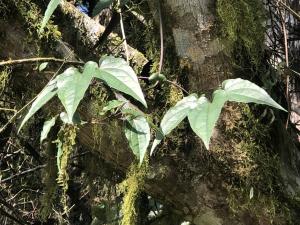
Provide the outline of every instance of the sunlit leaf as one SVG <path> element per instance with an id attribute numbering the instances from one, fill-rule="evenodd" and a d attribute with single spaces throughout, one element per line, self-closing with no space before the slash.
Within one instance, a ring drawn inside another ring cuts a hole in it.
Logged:
<path id="1" fill-rule="evenodd" d="M 39 72 L 43 71 L 47 66 L 48 64 L 48 62 L 43 62 L 45 63 L 41 63 L 39 67 Z"/>
<path id="2" fill-rule="evenodd" d="M 53 126 L 55 125 L 56 117 L 53 117 L 53 118 L 47 121 L 46 120 L 43 126 L 42 133 L 41 131 L 40 143 L 47 138 L 48 134 Z"/>
<path id="3" fill-rule="evenodd" d="M 132 118 L 127 121 L 125 129 L 125 134 L 127 139 L 129 143 L 129 145 L 135 155 L 136 155 L 140 162 L 140 164 L 142 163 L 148 147 L 150 142 L 150 128 L 148 123 L 146 119 L 142 116 L 137 116 L 139 117 Z"/>
<path id="4" fill-rule="evenodd" d="M 69 118 L 69 122 L 73 120 L 73 116 L 77 108 L 85 93 L 88 88 L 97 68 L 97 64 L 94 62 L 87 62 L 84 67 L 82 75 L 76 68 L 68 68 L 64 73 L 59 75 L 57 79 L 58 92 L 58 96 L 62 103 L 65 108 Z"/>
<path id="5" fill-rule="evenodd" d="M 106 56 L 101 59 L 100 63 L 100 68 L 96 76 L 98 78 L 102 80 L 109 86 L 115 89 L 131 96 L 140 102 L 147 107 L 146 101 L 145 101 L 143 93 L 139 84 L 138 79 L 135 73 L 132 68 L 128 65 L 126 61 L 120 58 L 116 58 L 112 56 Z"/>
<path id="6" fill-rule="evenodd" d="M 191 109 L 193 109 L 197 104 L 197 95 L 193 94 L 186 97 L 185 97 L 181 100 L 173 107 L 168 110 L 164 116 L 161 122 L 160 127 L 160 132 L 158 132 L 154 141 L 151 148 L 150 154 L 152 154 L 155 148 L 161 141 L 163 137 L 164 136 L 168 135 L 174 128 L 178 126 L 179 123 L 185 119 Z"/>
<path id="7" fill-rule="evenodd" d="M 33 103 L 32 103 L 31 107 L 21 123 L 20 128 L 19 126 L 18 132 L 20 131 L 23 126 L 28 120 L 32 115 L 33 115 L 45 104 L 53 97 L 56 95 L 57 91 L 57 84 L 56 79 L 55 79 L 50 82 L 46 86 L 37 97 Z"/>
<path id="8" fill-rule="evenodd" d="M 189 123 L 193 131 L 201 138 L 205 145 L 208 150 L 209 148 L 209 144 L 211 136 L 212 136 L 213 130 L 221 112 L 223 106 L 226 101 L 226 96 L 223 90 L 219 90 L 214 93 L 213 103 L 212 101 L 212 103 L 205 97 L 200 97 L 197 102 L 197 106 L 191 110 L 190 111 L 188 115 L 188 117 Z"/>
<path id="9" fill-rule="evenodd" d="M 60 118 L 63 123 L 68 124 L 85 124 L 85 122 L 81 121 L 81 120 L 80 116 L 78 112 L 75 112 L 73 117 L 72 120 L 70 120 L 68 114 L 65 112 L 61 112 L 60 114 Z"/>
<path id="10" fill-rule="evenodd" d="M 240 102 L 247 103 L 252 103 L 263 104 L 271 106 L 277 108 L 281 110 L 286 111 L 286 110 L 273 100 L 266 91 L 255 84 L 247 80 L 244 80 L 239 78 L 237 79 L 230 79 L 223 82 L 222 87 L 225 91 L 227 96 L 227 100 L 230 101 Z"/>
<path id="11" fill-rule="evenodd" d="M 45 27 L 51 16 L 61 1 L 62 0 L 51 0 L 47 7 L 46 12 L 45 10 L 45 14 L 43 18 L 40 30 L 40 32 L 43 32 L 43 30 Z"/>
<path id="12" fill-rule="evenodd" d="M 162 120 L 160 125 L 162 132 L 164 135 L 168 135 L 175 127 L 177 127 L 180 122 L 188 115 L 189 111 L 195 107 L 196 107 L 197 99 L 196 95 L 192 94 L 191 96 L 185 97 L 181 100 L 173 107 L 172 107 L 167 111 Z"/>

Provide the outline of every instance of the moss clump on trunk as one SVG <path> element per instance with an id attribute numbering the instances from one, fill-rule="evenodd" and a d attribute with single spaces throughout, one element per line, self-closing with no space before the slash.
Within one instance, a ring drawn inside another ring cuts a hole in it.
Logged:
<path id="1" fill-rule="evenodd" d="M 265 16 L 263 1 L 259 0 L 217 0 L 217 11 L 220 24 L 221 28 L 222 35 L 221 36 L 225 39 L 225 43 L 227 43 L 229 51 L 232 53 L 236 47 L 236 45 L 242 45 L 245 49 L 250 59 L 254 65 L 258 65 L 260 63 L 261 59 L 262 48 L 264 40 L 265 31 L 264 22 L 266 17 Z"/>
<path id="2" fill-rule="evenodd" d="M 222 162 L 227 171 L 230 171 L 227 189 L 229 195 L 227 200 L 230 210 L 234 216 L 238 216 L 242 213 L 246 213 L 249 218 L 256 224 L 261 224 L 258 220 L 262 220 L 269 224 L 291 224 L 291 213 L 289 209 L 289 203 L 284 196 L 284 185 L 280 173 L 280 159 L 276 150 L 276 146 L 272 146 L 272 139 L 270 135 L 270 125 L 262 121 L 267 120 L 268 116 L 258 118 L 255 114 L 261 114 L 257 108 L 251 110 L 249 106 L 244 104 L 232 104 L 226 105 L 223 112 L 222 123 L 225 135 L 224 140 L 230 140 L 230 145 L 221 145 L 211 149 L 216 155 L 219 161 Z"/>
<path id="3" fill-rule="evenodd" d="M 77 133 L 78 127 L 73 125 L 64 125 L 58 134 L 57 146 L 58 148 L 57 160 L 58 168 L 58 176 L 57 180 L 58 184 L 62 187 L 63 193 L 62 198 L 61 200 L 64 208 L 64 212 L 67 213 L 68 210 L 67 205 L 67 195 L 69 176 L 67 171 L 68 163 L 71 154 L 76 143 L 75 141 Z"/>
<path id="4" fill-rule="evenodd" d="M 120 190 L 124 193 L 123 202 L 121 210 L 123 214 L 123 219 L 122 217 L 121 225 L 133 225 L 137 224 L 137 218 L 136 201 L 139 196 L 144 185 L 144 180 L 148 170 L 148 167 L 149 163 L 147 158 L 146 158 L 141 166 L 138 165 L 134 163 L 131 166 L 127 175 L 127 179 L 123 181 L 120 186 Z"/>
<path id="5" fill-rule="evenodd" d="M 46 27 L 42 33 L 38 33 L 38 31 L 41 25 L 41 22 L 43 18 L 43 13 L 42 13 L 40 8 L 33 2 L 29 0 L 16 0 L 12 2 L 16 7 L 18 12 L 23 18 L 25 22 L 29 29 L 27 30 L 31 33 L 29 34 L 34 34 L 38 36 L 41 39 L 47 40 L 49 39 L 56 40 L 60 38 L 62 33 L 58 30 L 57 25 L 54 25 L 52 20 L 50 20 L 46 26 Z"/>
<path id="6" fill-rule="evenodd" d="M 8 68 L 6 68 L 0 72 L 0 95 L 1 95 L 8 83 L 9 79 L 10 72 Z"/>

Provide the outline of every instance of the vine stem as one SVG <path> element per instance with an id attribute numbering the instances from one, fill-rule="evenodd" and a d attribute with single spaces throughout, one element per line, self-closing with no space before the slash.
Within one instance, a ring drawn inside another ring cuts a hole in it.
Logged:
<path id="1" fill-rule="evenodd" d="M 287 5 L 287 4 L 280 0 L 276 0 L 278 1 L 276 2 L 280 4 L 293 14 L 295 18 L 296 17 L 299 21 L 300 19 L 300 15 L 295 11 Z"/>
<path id="2" fill-rule="evenodd" d="M 189 95 L 189 92 L 185 89 L 176 83 L 172 81 L 167 79 L 166 81 L 165 79 L 165 81 L 178 88 L 182 90 L 185 94 Z M 147 77 L 139 76 L 138 79 L 149 80 L 149 77 Z"/>
<path id="3" fill-rule="evenodd" d="M 4 108 L 0 108 L 0 111 L 9 111 L 16 112 L 18 111 L 14 109 Z"/>
<path id="4" fill-rule="evenodd" d="M 124 46 L 125 50 L 126 58 L 127 63 L 129 63 L 129 54 L 127 42 L 126 37 L 124 26 L 123 19 L 122 11 L 121 6 L 120 0 L 118 0 L 119 8 L 120 20 L 120 24 L 122 35 L 124 42 Z"/>
<path id="5" fill-rule="evenodd" d="M 164 42 L 163 38 L 164 40 L 163 31 L 163 25 L 162 18 L 161 7 L 160 0 L 158 2 L 158 9 L 160 25 L 160 44 L 161 42 L 160 56 L 159 69 L 158 73 L 161 74 L 163 64 L 164 52 Z"/>
<path id="6" fill-rule="evenodd" d="M 289 68 L 289 63 L 288 46 L 288 36 L 286 28 L 285 20 L 286 16 L 286 11 L 284 11 L 284 15 L 282 12 L 279 7 L 278 12 L 279 10 L 279 12 L 282 24 L 282 28 L 284 41 L 285 55 L 285 59 L 286 67 Z M 290 79 L 289 74 L 287 74 L 286 79 L 286 96 L 288 108 L 288 114 L 286 122 L 286 128 L 287 130 L 290 118 L 290 103 L 291 105 L 290 98 L 290 92 L 289 87 Z"/>
<path id="7" fill-rule="evenodd" d="M 0 67 L 3 66 L 10 66 L 20 64 L 28 64 L 38 62 L 60 62 L 66 64 L 70 64 L 83 65 L 84 63 L 85 62 L 77 61 L 67 61 L 64 59 L 60 59 L 52 57 L 41 57 L 37 58 L 28 58 L 24 59 L 10 60 L 0 62 Z"/>

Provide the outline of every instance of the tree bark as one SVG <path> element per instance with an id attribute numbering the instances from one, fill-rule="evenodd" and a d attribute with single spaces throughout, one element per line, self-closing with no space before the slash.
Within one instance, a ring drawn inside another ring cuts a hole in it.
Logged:
<path id="1" fill-rule="evenodd" d="M 231 196 L 228 187 L 230 178 L 225 176 L 231 175 L 232 171 L 224 171 L 224 162 L 218 156 L 218 151 L 219 146 L 227 147 L 224 135 L 216 130 L 213 138 L 211 151 L 207 151 L 199 140 L 191 132 L 187 132 L 185 149 L 190 152 L 179 152 L 176 156 L 164 155 L 155 156 L 150 159 L 151 163 L 150 170 L 147 175 L 145 187 L 145 191 L 152 196 L 174 207 L 180 215 L 191 221 L 196 225 L 247 225 L 258 224 L 263 225 L 270 224 L 272 219 L 268 220 L 261 215 L 251 215 L 251 210 L 247 209 L 241 210 L 233 214 L 230 209 L 229 200 Z M 223 47 L 215 34 L 215 1 L 209 0 L 198 1 L 194 0 L 164 0 L 162 6 L 163 18 L 168 18 L 172 23 L 164 24 L 167 30 L 171 30 L 178 56 L 183 67 L 187 67 L 189 74 L 187 78 L 189 82 L 189 91 L 194 92 L 205 93 L 210 92 L 214 89 L 225 79 L 232 76 L 231 69 L 228 59 L 223 52 Z M 133 156 L 127 145 L 123 132 L 118 123 L 112 122 L 108 124 L 101 125 L 101 141 L 94 139 L 91 125 L 85 126 L 79 133 L 79 143 L 87 149 L 98 151 L 102 158 L 120 170 L 125 172 L 133 160 Z M 91 48 L 94 42 L 90 40 L 90 29 L 97 27 L 88 17 L 82 18 L 94 25 L 85 26 L 86 30 L 82 31 L 76 22 L 82 20 L 76 16 L 83 17 L 76 13 L 72 13 L 67 9 L 61 8 L 64 18 L 73 18 L 75 22 L 70 24 L 66 19 L 63 23 L 63 27 L 70 26 L 64 32 L 73 34 L 74 29 L 80 35 L 69 39 L 69 43 L 74 44 L 77 39 L 82 47 L 74 46 L 78 48 Z M 87 120 L 95 115 L 91 108 L 89 102 L 82 107 Z M 6 49 L 12 54 L 4 57 L 27 57 L 32 54 L 20 53 L 15 45 L 14 51 Z M 146 59 L 135 61 L 141 68 L 145 65 Z M 239 162 L 229 157 L 224 159 L 238 164 Z M 275 224 L 286 224 L 283 221 L 274 219 Z M 149 3 L 155 13 L 157 5 Z M 23 31 L 17 34 L 26 36 Z M 281 146 L 283 151 L 287 150 L 285 146 Z M 295 181 L 296 174 L 290 180 Z M 14 32 L 7 29 L 7 33 Z M 89 55 L 87 51 L 82 55 Z M 281 136 L 286 140 L 287 136 Z M 297 184 L 293 188 L 298 189 Z M 4 40 L 9 42 L 9 38 Z"/>

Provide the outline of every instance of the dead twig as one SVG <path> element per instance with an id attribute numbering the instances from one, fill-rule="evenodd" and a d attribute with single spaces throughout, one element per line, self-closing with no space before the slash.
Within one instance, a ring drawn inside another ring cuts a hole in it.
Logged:
<path id="1" fill-rule="evenodd" d="M 56 62 L 68 64 L 83 65 L 84 63 L 85 62 L 77 61 L 69 61 L 64 59 L 60 59 L 52 57 L 44 57 L 40 58 L 27 58 L 25 59 L 9 60 L 1 62 L 0 63 L 0 67 L 3 66 L 10 66 L 20 64 L 27 64 L 39 62 Z"/>

